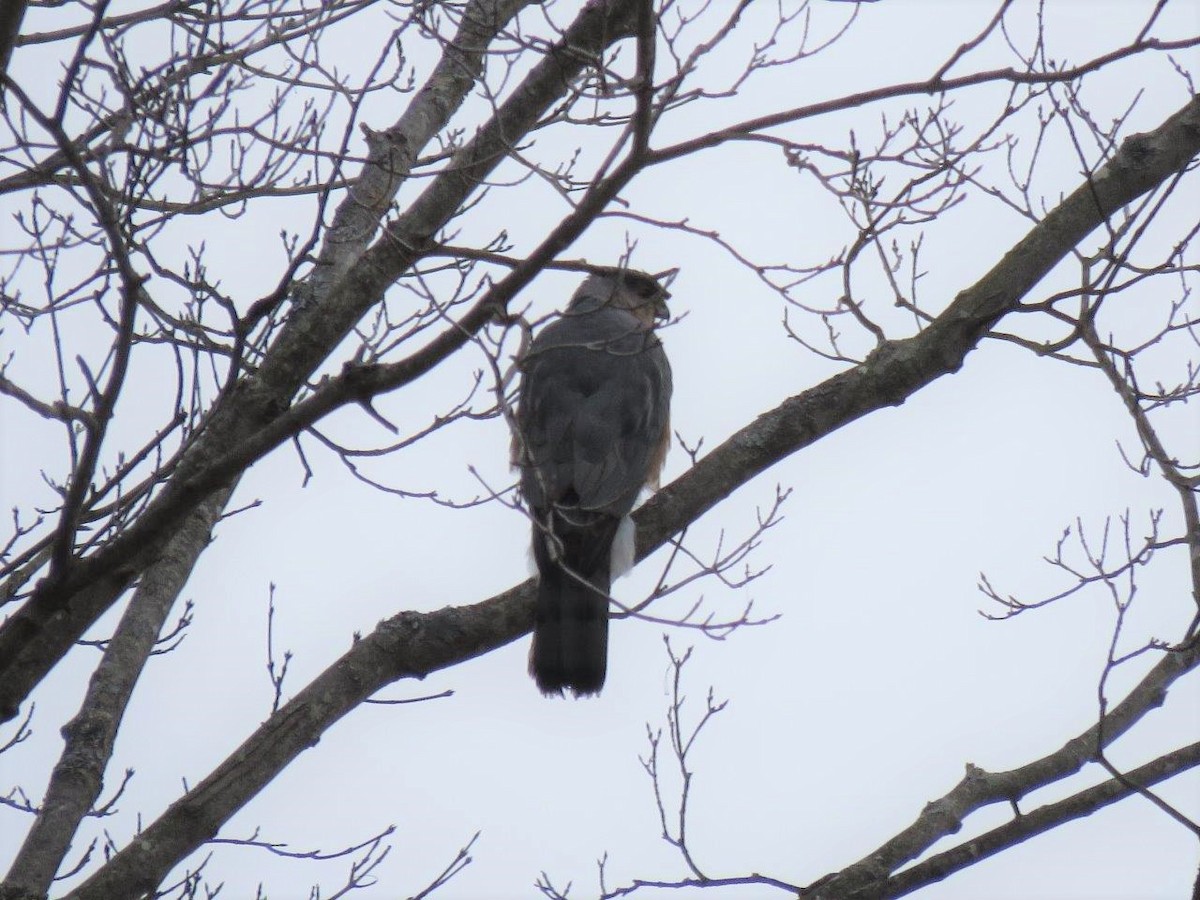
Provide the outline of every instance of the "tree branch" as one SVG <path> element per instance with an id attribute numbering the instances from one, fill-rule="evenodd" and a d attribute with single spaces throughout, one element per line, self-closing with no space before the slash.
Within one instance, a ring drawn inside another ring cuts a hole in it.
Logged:
<path id="1" fill-rule="evenodd" d="M 921 332 L 910 338 L 882 343 L 861 364 L 787 400 L 735 434 L 676 481 L 662 489 L 640 512 L 638 538 L 639 557 L 661 544 L 684 523 L 690 522 L 770 465 L 873 410 L 901 404 L 921 387 L 944 375 L 957 371 L 980 338 L 1005 314 L 1015 309 L 1025 295 L 1088 235 L 1117 210 L 1155 188 L 1186 167 L 1200 152 L 1200 98 L 1195 98 L 1153 131 L 1128 138 L 1111 161 L 1056 206 L 977 283 L 958 294 L 954 301 Z"/>
<path id="2" fill-rule="evenodd" d="M 53 771 L 37 817 L 6 876 L 0 894 L 5 897 L 46 896 L 81 821 L 95 803 L 103 788 L 103 778 L 130 696 L 172 608 L 203 549 L 208 545 L 212 529 L 233 490 L 217 491 L 204 502 L 160 558 L 144 575 L 121 619 L 90 682 L 79 712 L 63 729 L 65 747 Z"/>
<path id="3" fill-rule="evenodd" d="M 1031 837 L 1048 831 L 1066 822 L 1081 818 L 1136 793 L 1135 789 L 1118 779 L 1111 779 L 1065 799 L 1020 815 L 1003 825 L 948 851 L 938 854 L 867 890 L 843 896 L 860 900 L 900 897 L 944 878 L 983 859 L 1021 843 Z M 1200 743 L 1195 743 L 1162 756 L 1128 773 L 1127 778 L 1148 787 L 1200 765 Z"/>
<path id="4" fill-rule="evenodd" d="M 1152 709 L 1162 705 L 1168 689 L 1178 678 L 1200 666 L 1200 647 L 1169 653 L 1106 716 L 1053 753 L 1019 768 L 991 774 L 969 764 L 964 779 L 941 799 L 928 804 L 913 824 L 854 864 L 813 884 L 803 896 L 818 900 L 841 900 L 852 897 L 898 896 L 875 894 L 891 873 L 922 854 L 937 841 L 958 831 L 967 815 L 989 804 L 1015 802 L 1029 793 L 1073 774 L 1097 757 L 1102 744 L 1108 746 Z M 1110 802 L 1135 791 L 1126 784 L 1106 782 L 1111 790 L 1120 792 Z M 1183 751 L 1185 762 L 1196 749 L 1194 745 Z M 1188 761 L 1184 769 L 1197 763 Z M 1004 848 L 998 845 L 991 853 Z"/>

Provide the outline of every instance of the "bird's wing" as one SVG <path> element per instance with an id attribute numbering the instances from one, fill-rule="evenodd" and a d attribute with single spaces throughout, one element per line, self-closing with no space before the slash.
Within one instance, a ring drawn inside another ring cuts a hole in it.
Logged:
<path id="1" fill-rule="evenodd" d="M 660 342 L 629 313 L 615 309 L 606 309 L 560 320 L 543 330 L 525 358 L 518 422 L 525 445 L 522 452 L 523 490 L 532 506 L 539 507 L 568 498 L 582 508 L 622 516 L 629 511 L 643 485 L 656 479 L 665 447 L 663 437 L 669 433 L 670 368 Z"/>

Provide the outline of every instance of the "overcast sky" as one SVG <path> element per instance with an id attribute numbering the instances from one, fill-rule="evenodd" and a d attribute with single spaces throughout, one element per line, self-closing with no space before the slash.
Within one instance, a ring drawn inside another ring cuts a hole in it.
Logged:
<path id="1" fill-rule="evenodd" d="M 1042 559 L 1077 518 L 1092 535 L 1127 509 L 1141 537 L 1152 509 L 1165 506 L 1164 530 L 1179 529 L 1179 508 L 1162 482 L 1131 473 L 1117 447 L 1137 453 L 1134 429 L 1102 375 L 986 340 L 957 374 L 939 380 L 901 406 L 869 415 L 761 475 L 688 530 L 688 544 L 698 555 L 746 538 L 781 486 L 791 494 L 748 564 L 770 570 L 739 592 L 702 579 L 658 609 L 664 615 L 702 599 L 720 617 L 745 605 L 779 620 L 715 643 L 690 630 L 667 631 L 677 651 L 692 647 L 685 714 L 697 714 L 709 685 L 730 705 L 710 723 L 695 751 L 690 830 L 693 854 L 710 877 L 760 872 L 801 884 L 862 858 L 959 781 L 968 762 L 994 772 L 1044 756 L 1092 723 L 1115 611 L 1101 590 L 1001 623 L 976 587 L 981 570 L 1003 591 L 1032 599 L 1066 586 Z M 362 706 L 333 728 L 221 832 L 330 851 L 396 825 L 372 897 L 405 896 L 423 886 L 478 831 L 471 864 L 437 898 L 531 897 L 540 871 L 580 898 L 597 894 L 595 859 L 608 853 L 608 884 L 685 875 L 679 856 L 661 841 L 651 786 L 639 763 L 648 730 L 664 724 L 670 671 L 659 624 L 622 621 L 612 626 L 608 683 L 598 700 L 544 700 L 525 673 L 528 638 L 466 664 L 386 691 L 391 699 L 454 691 L 453 697 L 418 704 Z M 130 708 L 107 779 L 137 769 L 119 813 L 100 824 L 119 845 L 221 760 L 271 712 L 264 653 L 269 585 L 275 584 L 276 646 L 293 652 L 286 693 L 297 691 L 386 615 L 478 602 L 528 577 L 527 526 L 521 514 L 496 503 L 459 510 L 371 490 L 310 440 L 311 482 L 290 447 L 275 452 L 244 477 L 232 506 L 263 505 L 223 522 L 184 594 L 196 604 L 195 620 L 179 650 L 152 660 Z M 707 241 L 614 216 L 600 221 L 566 255 L 609 264 L 635 239 L 634 264 L 651 271 L 679 266 L 665 342 L 675 373 L 674 428 L 704 453 L 765 410 L 840 370 L 787 339 L 782 300 Z M 1199 861 L 1194 836 L 1143 800 L 1131 799 L 974 867 L 919 895 L 932 900 L 999 898 L 1175 898 L 1188 894 Z M 854 239 L 850 224 L 829 197 L 781 163 L 778 148 L 740 143 L 646 172 L 625 194 L 639 213 L 717 231 L 758 262 L 820 263 Z M 729 101 L 680 109 L 654 143 L 690 136 L 754 114 L 929 75 L 994 14 L 994 4 L 903 0 L 866 6 L 839 45 Z M 416 446 L 372 462 L 371 474 L 395 486 L 467 501 L 488 486 L 508 486 L 506 425 L 495 420 L 457 423 Z M 1029 226 L 1004 205 L 977 192 L 924 232 L 922 298 L 936 312 L 989 269 Z M 279 276 L 278 226 L 267 209 L 224 226 L 180 221 L 164 241 L 206 240 L 209 266 L 229 291 L 254 299 Z M 20 782 L 36 799 L 61 744 L 56 729 L 74 713 L 96 653 L 80 649 L 38 689 L 34 739 L 0 757 L 0 791 Z M 304 897 L 313 882 L 336 889 L 346 862 L 281 861 L 251 848 L 217 847 L 210 871 L 229 897 Z M 1163 57 L 1095 77 L 1084 97 L 1106 122 L 1143 92 L 1126 131 L 1148 131 L 1187 100 L 1186 88 Z M 1076 62 L 1124 42 L 1153 4 L 1060 0 L 1047 11 L 1050 56 Z M 37 470 L 58 457 L 55 429 L 28 415 L 0 411 L 3 508 L 47 502 Z M 1192 612 L 1182 558 L 1166 553 L 1141 576 L 1126 645 L 1178 635 Z M 519 206 L 497 189 L 463 225 L 462 245 L 507 228 L 516 253 L 526 252 L 566 210 L 553 191 L 530 184 Z M 1200 736 L 1200 683 L 1191 678 L 1111 752 L 1115 762 L 1131 767 Z M 377 407 L 404 430 L 418 430 L 461 396 L 484 356 L 473 350 Z M 884 107 L 873 107 L 780 131 L 792 139 L 845 145 L 849 129 L 869 145 Z M 1079 163 L 1062 142 L 1046 148 L 1037 186 L 1049 203 L 1079 185 Z M 538 316 L 563 306 L 578 276 L 546 273 L 518 299 Z M 953 116 L 971 127 L 988 120 L 1003 90 L 957 94 Z M 338 413 L 329 432 L 362 445 L 389 439 L 368 416 Z M 666 557 L 661 551 L 613 589 L 630 603 L 655 583 Z M 0 807 L 0 866 L 6 866 L 27 826 L 22 815 Z M 1194 4 L 1172 3 L 1158 33 L 1185 37 L 1200 27 Z M 1200 817 L 1200 774 L 1163 786 L 1164 797 Z M 856 286 L 901 337 L 912 329 L 891 313 L 883 280 Z M 815 4 L 813 29 L 831 35 L 851 13 L 848 4 Z M 1200 426 L 1181 418 L 1168 434 L 1182 454 L 1200 447 Z M 1012 64 L 1000 41 L 971 58 L 964 70 Z M 1146 658 L 1116 673 L 1109 694 L 1117 698 L 1153 661 Z M 1102 779 L 1088 770 L 1069 786 L 1025 799 L 1027 809 Z M 1011 810 L 980 812 L 954 840 L 1000 824 Z M 1038 288 L 1039 297 L 1079 281 L 1068 265 Z M 837 299 L 832 280 L 799 295 L 818 307 Z M 429 48 L 410 47 L 419 84 L 429 69 Z M 675 446 L 663 480 L 686 471 L 688 456 Z M 1181 202 L 1164 239 L 1178 239 L 1189 223 Z M 12 77 L 25 83 L 33 56 L 16 53 Z M 4 356 L 29 346 L 6 327 Z M 396 112 L 380 106 L 365 119 L 382 127 Z M 126 409 L 132 434 L 152 420 Z M 349 36 L 329 54 L 356 53 Z M 780 896 L 736 888 L 728 897 Z M 27 28 L 50 22 L 31 10 Z M 985 173 L 999 180 L 1002 156 Z"/>

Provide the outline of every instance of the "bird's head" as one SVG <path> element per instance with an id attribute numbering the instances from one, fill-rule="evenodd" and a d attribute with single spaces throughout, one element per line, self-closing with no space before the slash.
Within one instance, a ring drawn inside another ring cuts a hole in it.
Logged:
<path id="1" fill-rule="evenodd" d="M 658 276 L 631 269 L 613 267 L 595 271 L 585 282 L 579 293 L 599 298 L 609 305 L 628 310 L 649 326 L 653 326 L 656 322 L 671 317 L 666 301 L 671 296 L 659 279 L 675 275 L 675 270 L 669 270 Z"/>

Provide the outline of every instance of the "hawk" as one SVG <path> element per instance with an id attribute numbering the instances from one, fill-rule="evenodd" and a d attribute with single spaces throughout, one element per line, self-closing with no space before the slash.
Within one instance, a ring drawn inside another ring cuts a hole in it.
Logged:
<path id="1" fill-rule="evenodd" d="M 606 672 L 610 581 L 632 566 L 634 529 L 629 515 L 644 485 L 656 486 L 669 443 L 669 407 L 673 376 L 654 324 L 668 317 L 667 292 L 652 275 L 613 267 L 596 271 L 581 284 L 560 318 L 541 330 L 522 359 L 514 456 L 533 523 L 532 549 L 539 576 L 530 670 L 542 694 L 594 695 L 601 690 Z"/>

